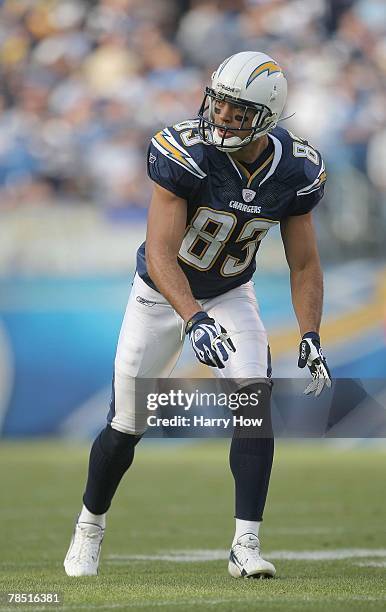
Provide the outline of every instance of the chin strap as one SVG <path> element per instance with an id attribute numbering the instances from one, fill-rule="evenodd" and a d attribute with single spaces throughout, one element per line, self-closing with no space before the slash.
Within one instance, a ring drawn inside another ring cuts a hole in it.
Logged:
<path id="1" fill-rule="evenodd" d="M 267 128 L 262 131 L 255 134 L 253 136 L 248 142 L 244 143 L 247 137 L 242 140 L 237 136 L 232 137 L 226 140 L 216 134 L 216 128 L 211 128 L 212 134 L 212 138 L 214 146 L 220 151 L 229 153 L 238 151 L 240 149 L 261 137 L 267 135 L 277 124 L 277 120 L 272 123 Z M 232 144 L 231 141 L 233 138 L 239 140 L 239 143 Z M 227 142 L 231 143 L 230 146 L 223 146 Z M 219 142 L 216 142 L 218 138 Z"/>

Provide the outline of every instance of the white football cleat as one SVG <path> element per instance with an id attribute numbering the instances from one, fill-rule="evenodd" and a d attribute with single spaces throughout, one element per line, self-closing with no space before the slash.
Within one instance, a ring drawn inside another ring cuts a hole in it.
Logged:
<path id="1" fill-rule="evenodd" d="M 73 533 L 69 548 L 64 561 L 64 568 L 68 576 L 92 576 L 97 575 L 102 541 L 103 541 L 104 529 L 97 525 L 89 523 L 81 523 L 77 522 Z"/>
<path id="2" fill-rule="evenodd" d="M 260 542 L 256 535 L 250 533 L 246 533 L 238 538 L 236 542 L 232 547 L 230 553 L 228 568 L 230 575 L 235 578 L 254 578 L 256 579 L 271 578 L 275 576 L 276 570 L 273 564 L 263 559 L 260 554 Z"/>

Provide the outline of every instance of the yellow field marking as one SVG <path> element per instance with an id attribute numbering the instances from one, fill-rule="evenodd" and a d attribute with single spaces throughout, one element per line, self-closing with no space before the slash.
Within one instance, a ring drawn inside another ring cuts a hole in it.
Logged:
<path id="1" fill-rule="evenodd" d="M 379 275 L 375 291 L 373 300 L 367 304 L 335 318 L 331 317 L 326 317 L 322 323 L 320 336 L 323 340 L 323 346 L 335 346 L 348 339 L 355 339 L 366 331 L 378 325 L 382 320 L 386 320 L 386 268 Z M 289 330 L 287 329 L 277 331 L 270 336 L 270 343 L 272 355 L 277 357 L 292 349 L 297 348 L 300 338 L 297 327 Z"/>

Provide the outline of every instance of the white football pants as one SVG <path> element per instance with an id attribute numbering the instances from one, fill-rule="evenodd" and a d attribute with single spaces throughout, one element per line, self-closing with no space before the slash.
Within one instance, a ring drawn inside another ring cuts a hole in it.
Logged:
<path id="1" fill-rule="evenodd" d="M 149 414 L 146 407 L 135 409 L 135 378 L 166 378 L 170 376 L 181 353 L 185 337 L 183 320 L 160 293 L 152 289 L 136 273 L 119 337 L 115 361 L 114 376 L 114 398 L 109 420 L 113 428 L 123 433 L 141 435 L 146 429 L 146 421 Z M 236 352 L 230 354 L 224 369 L 210 368 L 216 377 L 238 379 L 259 379 L 267 380 L 269 365 L 269 352 L 267 334 L 259 315 L 259 309 L 251 280 L 245 284 L 214 298 L 198 300 L 202 308 L 227 330 L 236 348 Z"/>

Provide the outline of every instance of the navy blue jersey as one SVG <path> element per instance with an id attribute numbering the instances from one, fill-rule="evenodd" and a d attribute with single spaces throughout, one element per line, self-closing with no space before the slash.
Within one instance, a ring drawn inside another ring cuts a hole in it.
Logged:
<path id="1" fill-rule="evenodd" d="M 266 151 L 271 154 L 260 157 L 253 173 L 229 155 L 201 142 L 197 132 L 197 120 L 183 122 L 165 129 L 155 135 L 151 142 L 148 154 L 148 174 L 153 181 L 187 201 L 187 223 L 185 235 L 178 256 L 179 264 L 187 277 L 194 297 L 205 298 L 217 296 L 250 280 L 256 268 L 255 256 L 262 240 L 270 228 L 287 216 L 306 214 L 322 199 L 326 174 L 320 154 L 305 141 L 296 137 L 283 128 L 277 127 L 268 134 L 271 148 Z M 157 290 L 147 273 L 145 255 L 146 243 L 142 243 L 137 252 L 137 271 L 146 283 Z"/>

